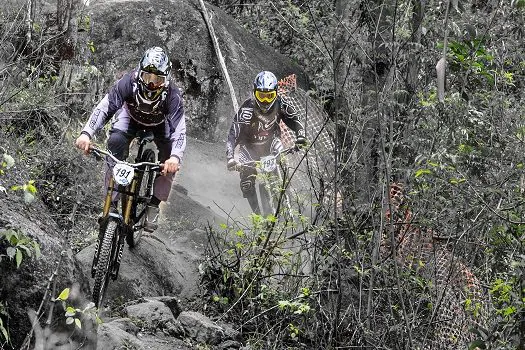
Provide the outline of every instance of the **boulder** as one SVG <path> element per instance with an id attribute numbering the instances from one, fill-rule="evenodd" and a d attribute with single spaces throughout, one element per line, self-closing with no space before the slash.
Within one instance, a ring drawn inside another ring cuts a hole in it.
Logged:
<path id="1" fill-rule="evenodd" d="M 193 270 L 198 268 L 187 265 L 180 257 L 178 253 L 169 246 L 170 243 L 153 235 L 143 236 L 136 248 L 130 249 L 126 245 L 123 252 L 118 278 L 114 280 L 110 280 L 106 295 L 107 300 L 115 299 L 126 301 L 146 297 L 160 295 L 166 295 L 189 296 L 194 294 L 197 284 Z M 95 243 L 78 253 L 77 257 L 83 270 L 89 281 L 90 289 L 94 285 L 91 276 L 91 265 L 95 249 Z"/>
<path id="2" fill-rule="evenodd" d="M 0 299 L 4 304 L 8 315 L 7 326 L 11 331 L 10 335 L 12 344 L 20 345 L 30 330 L 31 324 L 28 315 L 29 310 L 38 311 L 42 302 L 44 304 L 41 310 L 42 320 L 47 320 L 50 306 L 48 301 L 57 297 L 64 288 L 71 288 L 76 282 L 86 290 L 87 285 L 70 249 L 65 241 L 65 234 L 51 218 L 50 214 L 40 201 L 35 201 L 30 207 L 21 203 L 19 198 L 10 192 L 9 195 L 0 193 L 0 231 L 13 230 L 27 237 L 39 244 L 41 252 L 40 258 L 29 258 L 24 254 L 19 268 L 16 268 L 15 262 L 3 256 L 0 262 Z M 61 306 L 56 306 L 51 319 L 54 324 L 64 324 L 65 318 Z"/>

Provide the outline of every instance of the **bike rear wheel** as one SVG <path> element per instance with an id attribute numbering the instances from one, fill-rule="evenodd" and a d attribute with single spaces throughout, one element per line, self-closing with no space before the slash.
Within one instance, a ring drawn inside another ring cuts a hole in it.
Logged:
<path id="1" fill-rule="evenodd" d="M 110 277 L 110 268 L 112 260 L 112 252 L 116 250 L 118 235 L 119 222 L 110 218 L 108 222 L 102 239 L 99 243 L 99 254 L 96 266 L 92 296 L 94 302 L 96 307 L 102 307 Z"/>
<path id="2" fill-rule="evenodd" d="M 259 184 L 259 195 L 262 206 L 262 212 L 265 216 L 269 214 L 278 216 L 283 215 L 288 221 L 294 221 L 293 209 L 287 189 L 284 193 L 280 193 L 283 182 L 283 175 L 280 169 L 276 169 L 269 178 Z M 276 213 L 278 207 L 280 208 L 280 212 Z"/>
<path id="3" fill-rule="evenodd" d="M 156 173 L 152 171 L 147 171 L 140 175 L 138 182 L 138 189 L 137 196 L 134 202 L 132 212 L 135 222 L 132 230 L 129 231 L 126 237 L 126 240 L 130 248 L 135 247 L 139 242 L 143 234 L 145 221 L 145 210 L 151 198 L 150 195 L 156 175 Z M 145 149 L 140 160 L 142 162 L 156 162 L 156 153 L 151 149 Z"/>
<path id="4" fill-rule="evenodd" d="M 276 208 L 274 196 L 272 194 L 266 183 L 260 183 L 259 185 L 258 192 L 261 205 L 261 213 L 264 217 L 270 214 L 274 215 L 275 213 Z"/>

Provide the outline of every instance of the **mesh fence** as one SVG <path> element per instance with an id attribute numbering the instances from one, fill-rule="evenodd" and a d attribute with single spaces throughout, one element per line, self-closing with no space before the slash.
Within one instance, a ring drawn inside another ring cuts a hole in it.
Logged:
<path id="1" fill-rule="evenodd" d="M 432 281 L 435 287 L 431 291 L 437 306 L 431 327 L 433 334 L 430 341 L 432 349 L 455 349 L 466 346 L 473 338 L 468 329 L 485 323 L 486 315 L 483 310 L 484 298 L 480 283 L 470 269 L 444 245 L 434 240 L 431 232 L 414 228 L 409 225 L 410 229 L 405 232 L 403 241 L 399 243 L 397 257 L 404 266 L 420 254 L 420 259 L 429 267 L 424 271 L 420 271 L 422 275 Z M 340 196 L 334 196 L 335 162 L 334 126 L 322 108 L 322 99 L 311 96 L 297 86 L 295 76 L 291 75 L 279 81 L 279 94 L 298 110 L 305 126 L 307 139 L 311 143 L 307 152 L 299 152 L 286 156 L 291 173 L 290 191 L 295 199 L 302 214 L 310 217 L 313 221 L 332 217 L 330 213 L 341 211 Z M 293 146 L 296 135 L 281 121 L 282 142 L 285 148 Z M 467 310 L 463 304 L 465 300 L 471 300 L 479 315 L 475 316 L 473 310 Z M 407 223 L 406 212 L 402 212 L 401 220 Z M 425 343 L 422 348 L 430 348 Z"/>
<path id="2" fill-rule="evenodd" d="M 334 207 L 335 198 L 333 189 L 335 168 L 333 132 L 334 128 L 322 106 L 320 98 L 314 98 L 305 91 L 297 86 L 295 75 L 291 75 L 279 80 L 279 95 L 298 111 L 301 119 L 305 126 L 306 136 L 309 143 L 306 152 L 297 152 L 287 156 L 287 161 L 291 178 L 289 189 L 298 210 L 313 221 L 322 220 L 329 217 L 333 207 L 340 212 L 340 203 Z M 282 143 L 285 148 L 292 147 L 295 141 L 295 134 L 281 121 L 280 125 Z"/>

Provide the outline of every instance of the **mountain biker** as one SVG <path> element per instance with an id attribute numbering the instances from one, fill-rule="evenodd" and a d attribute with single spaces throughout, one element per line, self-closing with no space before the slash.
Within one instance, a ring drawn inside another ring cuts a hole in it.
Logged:
<path id="1" fill-rule="evenodd" d="M 241 163 L 258 160 L 262 157 L 271 154 L 276 154 L 283 149 L 280 137 L 281 131 L 279 124 L 281 120 L 296 134 L 296 145 L 303 146 L 307 143 L 304 128 L 299 117 L 299 112 L 282 96 L 278 95 L 278 82 L 274 74 L 268 71 L 262 71 L 256 75 L 253 85 L 253 95 L 244 101 L 235 115 L 230 128 L 226 145 L 227 169 L 231 171 L 237 169 L 240 160 Z M 261 214 L 256 194 L 255 185 L 256 169 L 241 168 L 240 173 L 240 187 L 244 198 L 247 198 L 253 213 Z M 239 151 L 238 162 L 234 157 L 235 149 L 239 144 Z"/>
<path id="2" fill-rule="evenodd" d="M 159 152 L 159 161 L 164 164 L 161 176 L 156 177 L 154 185 L 154 195 L 146 209 L 145 231 L 152 232 L 156 229 L 160 203 L 167 200 L 175 174 L 179 170 L 186 144 L 186 130 L 183 100 L 179 88 L 170 81 L 171 62 L 165 50 L 159 47 L 151 47 L 145 51 L 137 67 L 127 73 L 111 87 L 109 91 L 94 109 L 76 141 L 76 147 L 88 154 L 91 140 L 99 130 L 103 128 L 105 124 L 112 120 L 107 143 L 108 150 L 120 160 L 126 159 L 129 153 L 129 147 L 131 142 L 140 131 L 152 131 L 154 135 L 154 141 Z M 106 173 L 106 189 L 111 175 L 111 169 L 107 168 Z"/>

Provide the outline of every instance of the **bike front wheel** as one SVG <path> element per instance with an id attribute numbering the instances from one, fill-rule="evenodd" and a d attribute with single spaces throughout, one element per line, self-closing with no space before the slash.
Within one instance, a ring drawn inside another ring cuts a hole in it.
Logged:
<path id="1" fill-rule="evenodd" d="M 133 227 L 126 236 L 126 240 L 130 248 L 135 247 L 139 242 L 143 234 L 146 216 L 145 214 L 146 208 L 151 198 L 153 186 L 156 175 L 156 173 L 152 171 L 145 171 L 138 180 L 138 191 L 134 202 L 133 215 L 135 219 L 135 223 Z M 145 149 L 140 160 L 142 162 L 156 162 L 156 153 L 151 149 Z"/>
<path id="2" fill-rule="evenodd" d="M 116 250 L 118 234 L 117 229 L 118 231 L 119 223 L 115 220 L 110 218 L 101 241 L 99 243 L 98 251 L 99 256 L 95 268 L 94 285 L 92 295 L 95 306 L 100 308 L 103 304 L 110 277 L 110 268 L 112 260 L 112 252 Z"/>

